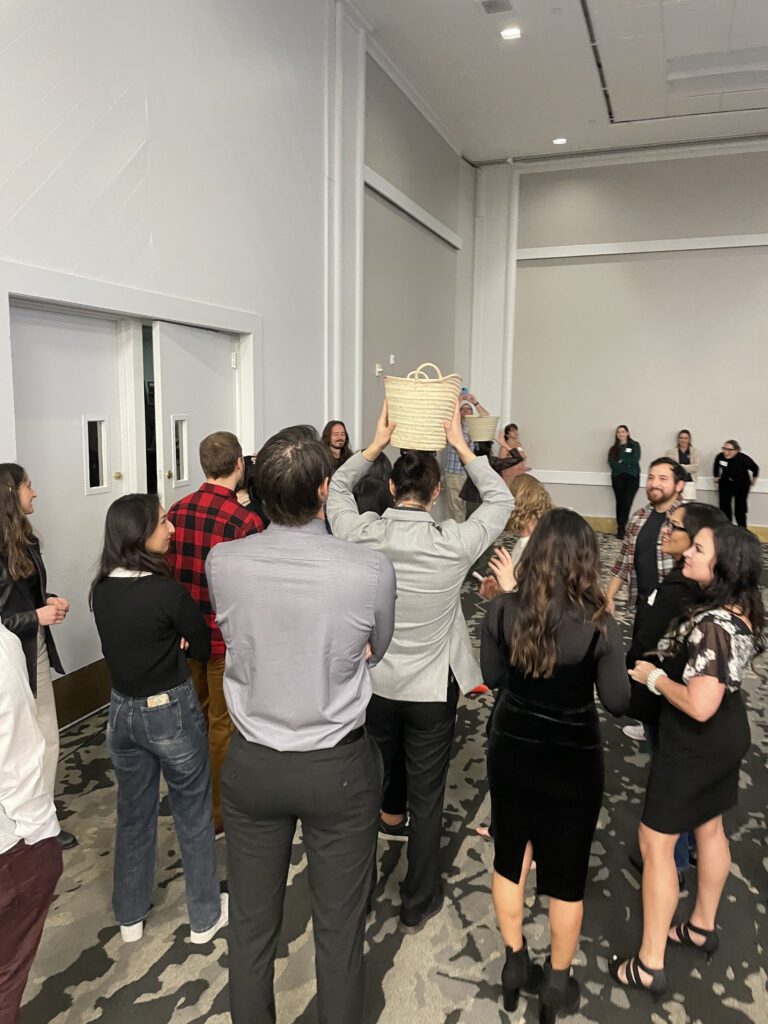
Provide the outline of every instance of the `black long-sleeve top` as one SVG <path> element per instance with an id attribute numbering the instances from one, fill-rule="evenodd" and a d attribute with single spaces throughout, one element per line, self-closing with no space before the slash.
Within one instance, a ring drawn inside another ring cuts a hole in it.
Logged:
<path id="1" fill-rule="evenodd" d="M 759 474 L 759 467 L 752 458 L 742 452 L 737 452 L 730 459 L 726 459 L 722 454 L 717 456 L 714 461 L 713 472 L 714 478 L 731 484 L 737 489 L 748 489 L 755 481 Z"/>
<path id="2" fill-rule="evenodd" d="M 624 714 L 629 703 L 630 689 L 625 666 L 623 646 L 617 624 L 613 618 L 608 618 L 605 635 L 600 635 L 595 648 L 597 695 L 608 712 L 617 717 Z M 514 592 L 496 599 L 490 603 L 481 636 L 481 669 L 484 682 L 492 689 L 505 683 L 509 668 L 507 643 L 503 634 L 505 616 L 514 616 L 518 595 Z M 575 665 L 585 656 L 595 631 L 595 626 L 574 616 L 567 616 L 559 627 L 557 637 L 557 665 Z M 545 689 L 547 681 L 542 679 L 541 684 Z"/>
<path id="3" fill-rule="evenodd" d="M 142 698 L 151 696 L 181 684 L 188 678 L 187 656 L 206 661 L 210 655 L 210 631 L 200 610 L 184 587 L 172 578 L 155 575 L 145 575 L 137 578 L 109 577 L 98 583 L 93 592 L 93 611 L 105 658 L 111 674 L 114 689 L 125 696 Z M 189 648 L 185 653 L 180 647 L 181 638 L 188 640 Z"/>

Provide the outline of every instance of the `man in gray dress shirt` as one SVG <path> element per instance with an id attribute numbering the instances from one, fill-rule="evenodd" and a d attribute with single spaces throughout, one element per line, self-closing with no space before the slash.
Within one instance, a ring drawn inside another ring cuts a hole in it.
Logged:
<path id="1" fill-rule="evenodd" d="M 486 457 L 476 457 L 464 439 L 457 405 L 452 422 L 445 424 L 447 437 L 479 492 L 483 502 L 465 523 L 448 520 L 437 525 L 429 513 L 440 491 L 440 470 L 434 455 L 415 451 L 400 456 L 392 470 L 391 485 L 396 505 L 379 517 L 374 511 L 359 515 L 351 490 L 390 441 L 394 426 L 388 422 L 386 401 L 372 443 L 337 470 L 331 482 L 327 510 L 333 534 L 385 553 L 394 564 L 398 586 L 395 631 L 388 652 L 372 673 L 374 694 L 368 709 L 367 727 L 382 751 L 387 779 L 398 743 L 404 743 L 410 820 L 407 874 L 401 888 L 400 930 L 416 932 L 442 907 L 439 859 L 443 801 L 459 689 L 466 693 L 481 681 L 460 602 L 460 588 L 473 563 L 502 533 L 514 504 L 508 488 L 490 466 Z"/>
<path id="2" fill-rule="evenodd" d="M 369 668 L 381 659 L 389 645 L 394 625 L 395 579 L 392 564 L 379 552 L 349 544 L 327 534 L 323 510 L 333 467 L 330 454 L 319 441 L 298 438 L 289 428 L 269 440 L 256 458 L 256 486 L 271 522 L 265 533 L 214 547 L 205 565 L 213 605 L 227 648 L 224 689 L 235 730 L 221 777 L 230 899 L 229 976 L 233 1024 L 264 1024 L 275 1021 L 273 970 L 296 820 L 301 820 L 308 861 L 316 953 L 318 1013 L 320 1024 L 359 1024 L 363 999 L 363 948 L 366 907 L 371 888 L 383 772 L 379 750 L 363 729 L 371 688 Z"/>

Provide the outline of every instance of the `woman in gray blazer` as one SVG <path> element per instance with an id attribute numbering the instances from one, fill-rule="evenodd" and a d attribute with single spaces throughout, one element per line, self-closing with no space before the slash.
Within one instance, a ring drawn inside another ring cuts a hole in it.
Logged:
<path id="1" fill-rule="evenodd" d="M 394 635 L 386 655 L 371 671 L 373 694 L 365 724 L 382 751 L 386 782 L 399 741 L 405 749 L 410 821 L 407 874 L 401 888 L 400 930 L 409 933 L 417 931 L 442 908 L 443 897 L 439 882 L 439 860 L 443 800 L 459 690 L 465 693 L 477 686 L 480 677 L 460 603 L 460 589 L 473 563 L 502 533 L 514 503 L 508 489 L 484 457 L 476 457 L 464 440 L 457 404 L 452 420 L 445 423 L 446 436 L 480 493 L 482 503 L 464 524 L 449 520 L 437 524 L 430 513 L 440 492 L 440 469 L 433 453 L 409 451 L 394 463 L 390 484 L 396 505 L 379 516 L 374 511 L 359 515 L 352 492 L 357 481 L 367 474 L 379 454 L 389 445 L 395 425 L 389 423 L 385 401 L 372 443 L 341 466 L 331 480 L 326 510 L 335 537 L 366 544 L 387 555 L 396 570 L 397 588 Z"/>

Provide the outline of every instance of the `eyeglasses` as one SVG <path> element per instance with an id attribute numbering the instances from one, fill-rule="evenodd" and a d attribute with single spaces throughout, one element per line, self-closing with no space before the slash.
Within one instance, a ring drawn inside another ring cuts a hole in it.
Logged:
<path id="1" fill-rule="evenodd" d="M 671 532 L 687 532 L 685 527 L 669 517 L 665 519 L 664 526 Z"/>
<path id="2" fill-rule="evenodd" d="M 728 446 L 723 446 L 721 450 L 724 452 L 736 451 L 736 449 L 732 447 Z"/>

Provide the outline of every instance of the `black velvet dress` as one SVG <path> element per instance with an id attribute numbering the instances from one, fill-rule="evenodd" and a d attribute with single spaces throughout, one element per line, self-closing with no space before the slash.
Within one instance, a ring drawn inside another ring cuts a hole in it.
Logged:
<path id="1" fill-rule="evenodd" d="M 603 797 L 604 771 L 602 745 L 594 693 L 595 683 L 603 705 L 616 716 L 623 713 L 629 702 L 629 684 L 617 624 L 610 618 L 605 638 L 589 623 L 574 618 L 565 620 L 558 636 L 558 661 L 551 679 L 529 678 L 509 664 L 505 634 L 517 607 L 517 594 L 509 594 L 492 603 L 483 630 L 481 653 L 483 677 L 487 685 L 503 687 L 494 709 L 489 738 L 488 765 L 495 850 L 494 870 L 518 884 L 526 846 L 531 841 L 537 866 L 537 892 L 570 902 L 583 899 L 590 852 Z"/>

